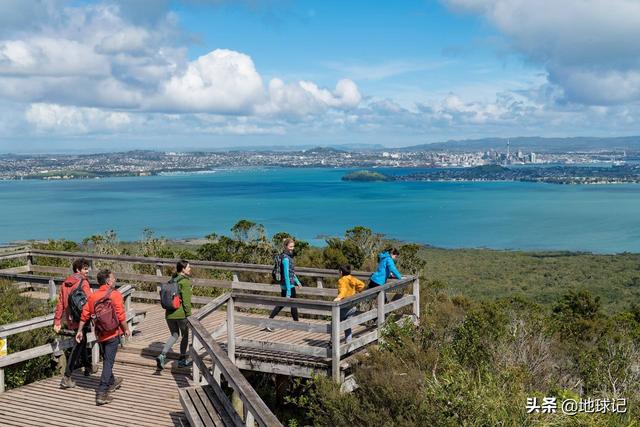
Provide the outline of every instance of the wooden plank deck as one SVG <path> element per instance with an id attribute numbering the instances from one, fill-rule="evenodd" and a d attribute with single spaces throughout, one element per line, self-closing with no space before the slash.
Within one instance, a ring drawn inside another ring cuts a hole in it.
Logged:
<path id="1" fill-rule="evenodd" d="M 0 425 L 17 426 L 83 426 L 91 427 L 106 426 L 189 426 L 179 402 L 178 388 L 189 387 L 187 375 L 166 371 L 158 374 L 154 368 L 128 364 L 116 363 L 113 374 L 124 379 L 122 387 L 114 393 L 114 399 L 112 403 L 102 406 L 95 406 L 95 391 L 99 382 L 99 373 L 85 378 L 79 369 L 73 376 L 77 383 L 76 388 L 64 390 L 59 388 L 60 376 L 40 381 L 0 394 Z"/>
<path id="2" fill-rule="evenodd" d="M 178 368 L 176 362 L 179 343 L 175 344 L 164 371 L 157 372 L 154 358 L 160 351 L 169 334 L 164 317 L 164 310 L 157 304 L 134 303 L 132 308 L 146 311 L 146 318 L 138 327 L 137 333 L 123 348 L 119 348 L 113 375 L 124 377 L 123 387 L 115 392 L 113 402 L 105 406 L 95 407 L 95 391 L 99 382 L 99 372 L 86 379 L 79 370 L 73 375 L 78 385 L 75 389 L 63 390 L 59 389 L 60 376 L 44 380 L 0 394 L 0 425 L 15 426 L 180 426 L 189 425 L 180 405 L 178 389 L 190 386 L 190 370 Z M 272 371 L 277 364 L 279 373 L 307 373 L 314 370 L 327 372 L 331 365 L 329 359 L 274 351 L 236 347 L 236 355 L 238 366 L 243 369 L 259 370 L 260 363 L 268 363 Z M 247 325 L 236 325 L 236 337 L 244 339 L 304 346 L 316 346 L 329 348 L 330 335 L 311 332 L 286 330 L 264 331 L 259 326 Z M 210 332 L 225 322 L 226 313 L 221 311 L 210 315 L 202 321 Z M 354 327 L 354 339 L 361 333 L 367 332 L 365 327 Z M 217 340 L 224 346 L 227 334 L 222 334 Z M 322 324 L 324 321 L 304 319 L 305 322 Z M 28 293 L 37 298 L 47 294 Z M 244 313 L 249 316 L 266 317 L 260 315 Z M 286 368 L 287 364 L 292 368 L 289 372 Z"/>

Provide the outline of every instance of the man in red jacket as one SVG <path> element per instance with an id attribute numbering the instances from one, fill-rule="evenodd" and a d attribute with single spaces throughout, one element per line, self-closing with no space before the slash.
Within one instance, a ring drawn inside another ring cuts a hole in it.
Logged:
<path id="1" fill-rule="evenodd" d="M 65 279 L 60 288 L 54 315 L 54 332 L 59 333 L 62 327 L 62 322 L 63 318 L 68 329 L 76 330 L 78 327 L 78 322 L 72 318 L 69 308 L 69 296 L 80 286 L 88 299 L 92 292 L 87 276 L 89 271 L 89 263 L 85 258 L 81 258 L 74 261 L 72 265 L 73 270 L 73 274 Z M 79 343 L 75 343 L 69 355 L 63 377 L 60 384 L 63 389 L 75 387 L 76 383 L 71 377 L 79 358 L 83 361 L 85 377 L 90 375 L 90 368 L 86 348 L 86 338 Z"/>
<path id="2" fill-rule="evenodd" d="M 103 367 L 100 382 L 96 396 L 96 405 L 102 405 L 110 403 L 114 398 L 110 395 L 121 386 L 123 379 L 113 377 L 113 368 L 122 330 L 128 338 L 132 335 L 127 324 L 123 298 L 119 291 L 115 290 L 116 280 L 114 275 L 110 270 L 104 269 L 97 274 L 97 279 L 100 286 L 89 298 L 83 309 L 80 322 L 76 336 L 76 341 L 81 342 L 84 338 L 83 328 L 90 318 L 94 318 L 94 324 L 97 334 L 96 338 L 100 346 L 103 359 Z"/>

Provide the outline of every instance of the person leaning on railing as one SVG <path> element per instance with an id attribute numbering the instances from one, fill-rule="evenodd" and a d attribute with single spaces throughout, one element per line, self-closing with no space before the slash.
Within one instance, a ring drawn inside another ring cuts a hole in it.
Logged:
<path id="1" fill-rule="evenodd" d="M 374 288 L 377 286 L 384 286 L 391 275 L 396 279 L 401 280 L 402 276 L 395 265 L 395 261 L 399 255 L 399 250 L 390 246 L 378 255 L 379 262 L 376 271 L 370 276 L 370 280 L 368 284 L 368 289 Z"/>
<path id="2" fill-rule="evenodd" d="M 342 299 L 350 297 L 363 290 L 365 286 L 364 282 L 363 282 L 351 275 L 352 269 L 351 265 L 340 265 L 339 270 L 341 276 L 338 282 L 338 295 L 333 301 L 341 301 Z M 357 307 L 353 306 L 340 307 L 340 321 L 343 321 L 355 315 Z M 348 344 L 352 339 L 352 331 L 350 327 L 345 330 L 345 340 Z"/>
<path id="3" fill-rule="evenodd" d="M 367 289 L 369 289 L 384 286 L 389 278 L 393 277 L 398 280 L 403 279 L 395 264 L 395 261 L 400 254 L 398 249 L 393 247 L 388 247 L 378 255 L 379 262 L 376 271 L 371 274 Z M 388 297 L 385 291 L 385 298 L 384 296 L 385 304 L 389 302 Z"/>
<path id="4" fill-rule="evenodd" d="M 189 338 L 189 331 L 187 317 L 191 316 L 192 312 L 192 284 L 190 279 L 191 273 L 191 267 L 188 261 L 182 260 L 176 263 L 176 272 L 173 276 L 178 285 L 181 303 L 179 307 L 175 310 L 167 310 L 165 316 L 168 327 L 171 334 L 164 346 L 161 353 L 156 359 L 157 369 L 163 369 L 166 361 L 166 356 L 168 352 L 181 336 L 180 347 L 180 357 L 178 363 L 178 367 L 189 367 L 192 363 L 187 354 Z"/>

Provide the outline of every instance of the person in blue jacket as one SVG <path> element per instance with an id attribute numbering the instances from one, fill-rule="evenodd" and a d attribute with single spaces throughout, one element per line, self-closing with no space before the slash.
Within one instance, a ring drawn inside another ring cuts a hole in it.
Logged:
<path id="1" fill-rule="evenodd" d="M 281 288 L 281 297 L 292 298 L 296 298 L 296 288 L 302 286 L 295 273 L 295 267 L 293 257 L 293 253 L 295 246 L 294 240 L 290 238 L 286 238 L 283 242 L 283 251 L 280 256 L 281 258 L 281 280 L 280 284 Z M 271 313 L 269 317 L 271 319 L 275 317 L 283 308 L 283 306 L 276 306 Z M 294 321 L 298 321 L 299 320 L 297 307 L 291 307 L 291 314 Z M 266 326 L 265 330 L 272 332 L 272 328 Z"/>
<path id="2" fill-rule="evenodd" d="M 377 269 L 370 277 L 368 288 L 373 288 L 377 286 L 383 286 L 392 274 L 395 279 L 402 279 L 402 274 L 396 269 L 395 261 L 399 253 L 398 249 L 391 247 L 386 249 L 378 255 L 379 261 Z"/>

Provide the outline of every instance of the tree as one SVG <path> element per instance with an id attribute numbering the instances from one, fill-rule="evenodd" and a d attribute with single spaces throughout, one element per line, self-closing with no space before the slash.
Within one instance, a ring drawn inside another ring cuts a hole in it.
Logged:
<path id="1" fill-rule="evenodd" d="M 266 236 L 264 226 L 248 220 L 243 219 L 237 222 L 231 229 L 231 231 L 235 239 L 243 243 L 251 242 L 266 241 Z"/>
<path id="2" fill-rule="evenodd" d="M 362 252 L 364 257 L 370 257 L 374 255 L 382 245 L 383 234 L 375 233 L 369 228 L 362 226 L 356 226 L 345 231 L 345 241 L 353 241 Z"/>
<path id="3" fill-rule="evenodd" d="M 424 268 L 426 266 L 426 262 L 423 258 L 419 256 L 420 245 L 414 244 L 405 244 L 400 247 L 400 255 L 398 264 L 401 271 L 410 273 L 415 275 L 420 273 Z"/>

